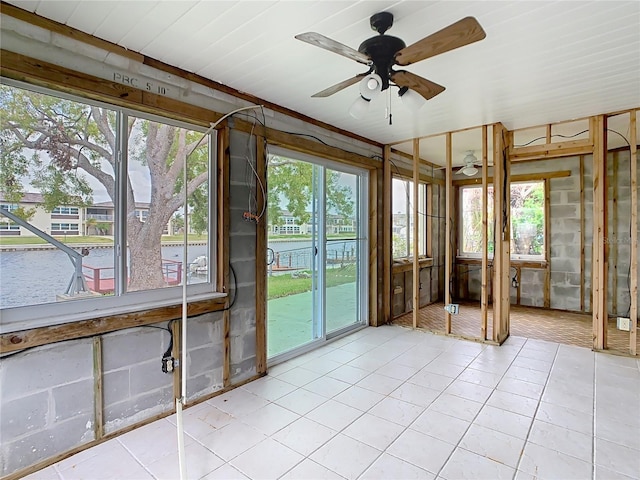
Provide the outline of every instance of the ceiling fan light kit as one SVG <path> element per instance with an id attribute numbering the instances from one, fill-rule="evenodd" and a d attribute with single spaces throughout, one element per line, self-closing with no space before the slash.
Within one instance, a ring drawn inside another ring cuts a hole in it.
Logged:
<path id="1" fill-rule="evenodd" d="M 368 109 L 370 100 L 392 86 L 398 88 L 400 98 L 412 111 L 416 111 L 428 100 L 443 92 L 446 88 L 408 71 L 392 69 L 396 65 L 405 66 L 484 39 L 486 34 L 475 18 L 467 17 L 408 46 L 399 38 L 384 34 L 393 24 L 394 16 L 389 12 L 379 12 L 370 17 L 371 28 L 380 34 L 364 41 L 356 50 L 316 32 L 309 32 L 296 35 L 296 39 L 341 55 L 368 66 L 369 70 L 312 95 L 314 97 L 328 97 L 356 83 L 360 84 L 360 96 L 350 108 L 349 113 L 356 118 L 362 118 Z"/>

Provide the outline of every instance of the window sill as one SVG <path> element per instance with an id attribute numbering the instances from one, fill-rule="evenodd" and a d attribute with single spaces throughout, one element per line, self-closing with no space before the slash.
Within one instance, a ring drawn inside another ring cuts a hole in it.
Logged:
<path id="1" fill-rule="evenodd" d="M 403 258 L 401 259 L 394 259 L 392 266 L 392 270 L 395 274 L 395 272 L 400 272 L 411 271 L 413 268 L 413 258 Z M 422 268 L 429 267 L 433 266 L 433 259 L 425 257 L 419 257 L 418 259 L 419 267 Z"/>
<path id="2" fill-rule="evenodd" d="M 543 269 L 547 267 L 548 263 L 546 260 L 542 259 L 539 260 L 535 259 L 515 258 L 511 258 L 510 263 L 513 266 L 524 268 L 530 268 Z M 457 264 L 479 264 L 483 263 L 481 257 L 471 256 L 457 256 L 455 260 Z M 488 258 L 490 265 L 493 261 L 493 257 Z"/>
<path id="3" fill-rule="evenodd" d="M 182 304 L 174 301 L 171 305 L 154 307 L 135 311 L 131 309 L 126 313 L 104 315 L 104 312 L 99 312 L 101 316 L 90 319 L 69 322 L 67 318 L 59 322 L 49 321 L 48 325 L 35 326 L 33 321 L 27 328 L 15 328 L 15 325 L 2 325 L 3 330 L 0 336 L 0 353 L 7 353 L 57 342 L 99 335 L 120 330 L 167 321 L 181 317 L 182 311 Z M 189 316 L 197 315 L 224 310 L 227 299 L 227 294 L 221 293 L 209 294 L 207 299 L 189 300 L 188 311 Z"/>

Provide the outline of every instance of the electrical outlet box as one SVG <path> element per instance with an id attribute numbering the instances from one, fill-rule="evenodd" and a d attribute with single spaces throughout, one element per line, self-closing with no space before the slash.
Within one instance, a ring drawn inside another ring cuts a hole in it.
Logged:
<path id="1" fill-rule="evenodd" d="M 458 314 L 459 310 L 459 304 L 449 304 L 444 306 L 444 310 L 451 314 Z"/>
<path id="2" fill-rule="evenodd" d="M 617 320 L 617 329 L 624 331 L 630 331 L 630 318 L 618 317 Z"/>

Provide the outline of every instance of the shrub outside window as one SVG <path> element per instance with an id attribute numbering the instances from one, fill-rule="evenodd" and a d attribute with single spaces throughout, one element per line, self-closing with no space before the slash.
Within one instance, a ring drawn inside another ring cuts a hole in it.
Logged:
<path id="1" fill-rule="evenodd" d="M 511 213 L 511 257 L 515 259 L 545 259 L 545 253 L 545 215 L 544 180 L 529 182 L 517 182 L 511 183 L 510 197 Z M 464 256 L 479 256 L 482 251 L 482 188 L 477 186 L 465 186 L 460 189 L 461 228 L 460 235 L 460 254 Z M 493 187 L 488 185 L 488 253 L 492 256 L 494 251 L 494 238 Z"/>

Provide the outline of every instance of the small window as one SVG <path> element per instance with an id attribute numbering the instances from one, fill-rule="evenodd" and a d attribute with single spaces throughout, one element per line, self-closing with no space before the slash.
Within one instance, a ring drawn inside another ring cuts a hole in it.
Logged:
<path id="1" fill-rule="evenodd" d="M 392 181 L 392 254 L 394 259 L 399 258 L 407 258 L 413 256 L 413 227 L 414 223 L 413 208 L 412 204 L 414 187 L 413 181 L 395 178 Z M 426 185 L 421 183 L 418 187 L 418 198 L 419 203 L 418 208 L 419 236 L 418 240 L 419 255 L 426 256 Z"/>
<path id="2" fill-rule="evenodd" d="M 544 180 L 530 182 L 515 182 L 511 184 L 510 194 L 511 214 L 511 259 L 544 259 L 545 253 L 545 233 L 544 229 L 545 221 Z M 460 199 L 461 222 L 460 243 L 460 254 L 464 256 L 479 256 L 482 251 L 482 188 L 477 186 L 466 186 L 461 188 Z M 494 251 L 494 243 L 493 186 L 488 186 L 488 202 L 487 206 L 488 230 L 488 251 L 491 257 Z"/>

